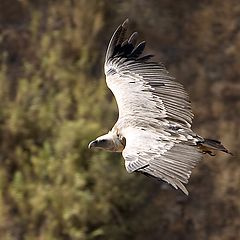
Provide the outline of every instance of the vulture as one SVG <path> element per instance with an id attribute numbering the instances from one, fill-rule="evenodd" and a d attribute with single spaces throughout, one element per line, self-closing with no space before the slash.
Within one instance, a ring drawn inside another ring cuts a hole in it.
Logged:
<path id="1" fill-rule="evenodd" d="M 214 155 L 215 150 L 219 150 L 227 153 L 231 153 L 218 141 L 204 138 L 196 134 L 191 128 L 193 117 L 189 97 L 183 86 L 170 75 L 163 64 L 152 61 L 153 55 L 143 55 L 146 42 L 144 41 L 137 43 L 138 32 L 133 32 L 128 39 L 126 33 L 128 26 L 128 18 L 124 23 L 117 28 L 110 41 L 106 54 L 104 69 L 106 77 L 106 81 L 107 85 L 115 97 L 118 106 L 119 114 L 118 119 L 111 131 L 106 134 L 101 136 L 90 142 L 88 147 L 92 149 L 96 148 L 114 152 L 121 152 L 124 159 L 127 172 L 140 172 L 144 174 L 166 182 L 170 184 L 176 189 L 180 189 L 188 196 L 188 192 L 184 184 L 187 184 L 192 170 L 202 158 L 204 154 Z"/>

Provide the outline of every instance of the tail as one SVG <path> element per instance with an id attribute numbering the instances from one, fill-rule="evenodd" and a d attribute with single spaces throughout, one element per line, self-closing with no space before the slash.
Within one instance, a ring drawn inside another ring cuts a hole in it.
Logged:
<path id="1" fill-rule="evenodd" d="M 207 153 L 212 156 L 214 156 L 215 155 L 213 151 L 217 150 L 218 151 L 222 151 L 224 152 L 232 155 L 232 153 L 227 150 L 221 143 L 220 141 L 209 139 L 205 138 L 207 139 L 202 140 L 204 141 L 199 141 L 197 144 L 200 149 L 201 149 L 203 153 Z"/>

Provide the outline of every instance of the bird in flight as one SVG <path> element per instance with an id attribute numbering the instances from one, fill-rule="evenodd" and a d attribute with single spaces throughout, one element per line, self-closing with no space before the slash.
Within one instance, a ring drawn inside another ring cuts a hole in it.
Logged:
<path id="1" fill-rule="evenodd" d="M 115 96 L 117 102 L 119 113 L 118 119 L 111 131 L 104 135 L 89 143 L 89 148 L 97 148 L 115 152 L 121 152 L 125 161 L 126 170 L 130 173 L 135 172 L 139 172 L 152 177 L 163 180 L 170 184 L 175 188 L 180 189 L 188 196 L 188 192 L 184 184 L 187 184 L 192 170 L 201 159 L 205 153 L 213 155 L 214 150 L 218 150 L 229 153 L 227 149 L 218 141 L 204 138 L 194 133 L 191 127 L 193 116 L 188 95 L 181 84 L 173 78 L 162 64 L 151 61 L 152 55 L 142 55 L 145 47 L 146 42 L 144 41 L 137 44 L 137 32 L 135 32 L 128 38 L 125 37 L 128 25 L 128 18 L 124 23 L 117 28 L 111 39 L 107 50 L 104 68 L 105 72 L 107 85 Z"/>

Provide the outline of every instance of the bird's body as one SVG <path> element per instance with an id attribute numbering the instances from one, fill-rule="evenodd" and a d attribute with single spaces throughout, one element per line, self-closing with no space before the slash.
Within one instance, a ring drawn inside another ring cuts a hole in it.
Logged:
<path id="1" fill-rule="evenodd" d="M 181 84 L 175 81 L 162 64 L 156 63 L 149 60 L 153 55 L 141 56 L 145 46 L 145 42 L 136 45 L 137 37 L 137 33 L 133 33 L 126 41 L 125 36 L 128 22 L 127 19 L 115 32 L 109 44 L 106 56 L 105 67 L 106 81 L 108 86 L 114 94 L 118 105 L 119 113 L 119 118 L 113 128 L 109 133 L 98 138 L 89 144 L 89 148 L 99 148 L 115 152 L 121 152 L 125 160 L 125 165 L 128 172 L 133 172 L 137 171 L 156 178 L 161 179 L 169 183 L 176 188 L 180 188 L 185 194 L 189 194 L 183 184 L 187 183 L 192 170 L 201 159 L 204 153 L 212 154 L 212 150 L 219 150 L 229 152 L 217 141 L 203 138 L 192 131 L 191 127 L 193 116 L 188 95 Z"/>

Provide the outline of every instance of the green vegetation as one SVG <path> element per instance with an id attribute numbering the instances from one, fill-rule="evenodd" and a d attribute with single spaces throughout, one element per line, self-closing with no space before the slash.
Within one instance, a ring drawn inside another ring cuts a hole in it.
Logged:
<path id="1" fill-rule="evenodd" d="M 239 128 L 237 115 L 239 111 L 239 72 L 237 56 L 240 48 L 236 33 L 237 22 L 240 12 L 232 11 L 235 1 L 219 4 L 215 2 L 201 6 L 188 3 L 179 6 L 171 1 L 150 2 L 134 1 L 125 4 L 120 1 L 95 0 L 83 1 L 66 0 L 58 1 L 29 1 L 1 0 L 0 11 L 0 139 L 0 239 L 7 240 L 36 239 L 47 240 L 58 239 L 85 240 L 102 239 L 107 240 L 142 239 L 234 239 L 239 233 L 239 220 L 238 216 L 240 209 L 239 196 L 239 159 L 221 154 L 215 159 L 206 159 L 195 172 L 189 188 L 192 197 L 187 199 L 181 193 L 143 176 L 126 173 L 120 154 L 114 154 L 102 152 L 90 152 L 87 148 L 89 141 L 110 129 L 117 118 L 117 108 L 111 94 L 106 86 L 102 70 L 106 46 L 112 31 L 127 15 L 133 18 L 133 25 L 148 36 L 155 52 L 160 50 L 165 59 L 169 58 L 171 71 L 183 78 L 188 89 L 192 94 L 194 110 L 197 116 L 196 127 L 199 133 L 207 137 L 220 138 L 233 152 L 237 150 L 239 142 Z M 189 13 L 193 9 L 192 15 L 184 18 L 181 14 L 176 15 L 178 9 Z M 186 56 L 175 53 L 168 43 L 185 52 Z M 143 16 L 135 16 L 132 9 L 144 12 Z M 222 13 L 223 18 L 214 23 L 218 12 Z M 166 13 L 160 17 L 158 13 L 159 9 L 167 9 Z M 181 42 L 177 41 L 179 33 L 184 35 Z M 184 20 L 193 20 L 188 26 Z M 170 27 L 174 27 L 171 33 L 166 30 Z M 180 30 L 180 22 L 185 24 Z M 229 25 L 225 24 L 225 18 Z"/>

